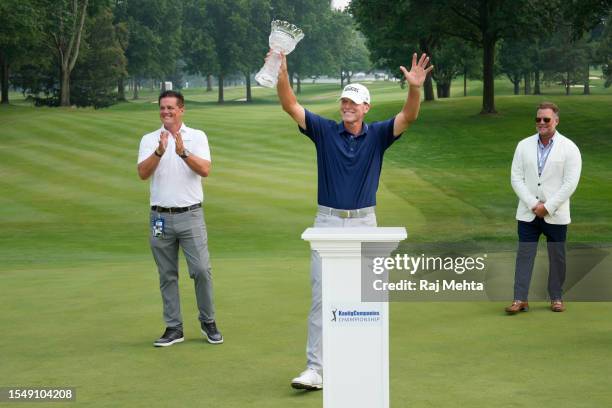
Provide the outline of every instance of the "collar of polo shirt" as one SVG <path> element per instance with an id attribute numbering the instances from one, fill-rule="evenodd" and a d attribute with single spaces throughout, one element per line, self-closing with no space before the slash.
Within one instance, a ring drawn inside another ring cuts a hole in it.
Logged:
<path id="1" fill-rule="evenodd" d="M 368 129 L 368 127 L 367 123 L 363 122 L 362 121 L 362 126 L 361 131 L 358 135 L 354 135 L 355 137 L 359 137 L 367 133 Z M 344 133 L 349 133 L 347 134 L 352 135 L 351 133 L 347 131 L 345 127 L 343 122 L 340 122 L 338 128 L 338 132 L 340 135 Z"/>

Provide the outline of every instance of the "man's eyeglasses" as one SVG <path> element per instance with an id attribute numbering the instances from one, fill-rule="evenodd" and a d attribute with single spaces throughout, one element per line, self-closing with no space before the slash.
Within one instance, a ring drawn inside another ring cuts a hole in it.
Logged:
<path id="1" fill-rule="evenodd" d="M 536 117 L 535 119 L 536 123 L 539 123 L 543 121 L 545 123 L 549 123 L 551 120 L 552 119 L 548 117 L 540 118 L 541 117 Z"/>

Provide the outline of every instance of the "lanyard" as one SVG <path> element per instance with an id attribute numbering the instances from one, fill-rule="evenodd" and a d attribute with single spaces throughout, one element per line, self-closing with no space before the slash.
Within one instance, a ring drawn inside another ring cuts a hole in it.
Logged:
<path id="1" fill-rule="evenodd" d="M 541 175 L 542 171 L 545 164 L 552 149 L 553 140 L 550 141 L 548 145 L 543 148 L 542 150 L 544 150 L 543 154 L 540 154 L 541 149 L 540 144 L 541 146 L 541 141 L 538 140 L 537 148 L 538 168 L 538 172 L 541 177 Z"/>

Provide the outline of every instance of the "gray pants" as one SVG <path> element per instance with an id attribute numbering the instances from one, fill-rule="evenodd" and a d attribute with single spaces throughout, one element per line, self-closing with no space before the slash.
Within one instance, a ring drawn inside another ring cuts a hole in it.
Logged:
<path id="1" fill-rule="evenodd" d="M 322 327 L 322 280 L 321 282 L 322 268 L 321 259 L 319 255 L 316 251 L 311 251 L 311 278 L 312 302 L 308 320 L 307 361 L 307 367 L 323 373 Z M 362 218 L 341 218 L 336 216 L 318 213 L 314 222 L 314 227 L 320 228 L 333 227 L 377 227 L 376 216 L 373 212 Z"/>
<path id="2" fill-rule="evenodd" d="M 163 317 L 167 327 L 182 327 L 182 321 L 178 283 L 178 251 L 180 246 L 187 262 L 190 278 L 194 280 L 200 322 L 210 322 L 215 320 L 215 312 L 213 300 L 213 292 L 211 268 L 207 243 L 207 233 L 202 209 L 198 208 L 193 210 L 176 214 L 151 212 L 151 223 L 159 216 L 164 219 L 164 235 L 156 238 L 151 231 L 150 242 L 152 253 L 158 268 L 161 294 L 163 303 Z"/>

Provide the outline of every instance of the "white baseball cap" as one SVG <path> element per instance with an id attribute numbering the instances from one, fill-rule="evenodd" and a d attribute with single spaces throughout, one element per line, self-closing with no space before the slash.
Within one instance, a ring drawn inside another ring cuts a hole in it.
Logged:
<path id="1" fill-rule="evenodd" d="M 357 83 L 352 83 L 354 84 L 349 84 L 345 86 L 341 95 L 339 99 L 347 98 L 358 104 L 366 103 L 370 105 L 370 95 L 369 91 L 366 87 L 362 85 Z"/>

